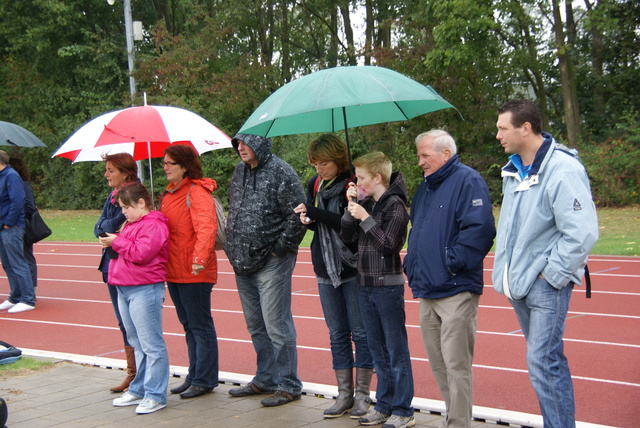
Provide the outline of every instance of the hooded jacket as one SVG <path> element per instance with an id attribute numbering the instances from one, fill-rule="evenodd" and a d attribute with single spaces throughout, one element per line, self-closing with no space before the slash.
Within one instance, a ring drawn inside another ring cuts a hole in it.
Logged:
<path id="1" fill-rule="evenodd" d="M 410 215 L 412 227 L 410 232 L 407 253 L 404 259 L 404 267 L 414 298 L 438 299 L 448 297 L 467 291 L 477 294 L 483 294 L 483 259 L 491 248 L 496 231 L 488 187 L 483 178 L 473 169 L 461 163 L 456 154 L 449 161 L 433 174 L 426 176 L 416 191 L 412 202 Z"/>
<path id="2" fill-rule="evenodd" d="M 400 172 L 392 173 L 389 187 L 376 202 L 370 195 L 363 199 L 360 203 L 370 215 L 366 220 L 360 221 L 356 219 L 346 209 L 341 221 L 341 238 L 348 243 L 358 241 L 358 281 L 361 286 L 403 286 L 405 281 L 402 269 L 400 254 L 406 239 L 409 216 L 406 207 L 407 195 L 405 182 Z"/>
<path id="3" fill-rule="evenodd" d="M 119 286 L 131 286 L 155 284 L 166 280 L 166 265 L 169 253 L 169 238 L 168 219 L 161 213 L 157 211 L 152 211 L 135 221 L 126 224 L 121 232 L 112 242 L 112 248 L 118 253 L 118 257 L 110 261 L 108 277 L 109 284 Z"/>
<path id="4" fill-rule="evenodd" d="M 514 300 L 524 299 L 540 272 L 553 287 L 560 289 L 570 282 L 580 285 L 589 252 L 598 238 L 597 215 L 585 169 L 578 159 L 557 144 L 551 135 L 543 133 L 544 142 L 537 153 L 528 176 L 523 180 L 512 160 L 502 169 L 503 185 L 503 202 L 499 219 L 494 266 L 492 276 L 495 290 Z"/>
<path id="5" fill-rule="evenodd" d="M 10 227 L 18 226 L 24 228 L 25 226 L 25 216 L 24 212 L 25 200 L 24 184 L 19 174 L 10 166 L 8 164 L 0 173 L 0 228 L 6 225 Z"/>
<path id="6" fill-rule="evenodd" d="M 305 200 L 305 195 L 297 173 L 291 166 L 271 152 L 271 140 L 260 136 L 245 134 L 237 134 L 231 141 L 237 153 L 240 140 L 252 149 L 256 156 L 258 163 L 255 169 L 243 162 L 239 163 L 234 170 L 229 187 L 229 209 L 227 223 L 227 239 L 224 250 L 237 275 L 250 275 L 264 266 L 272 253 L 280 257 L 289 252 L 296 253 L 306 231 L 293 209 Z"/>
<path id="7" fill-rule="evenodd" d="M 170 256 L 167 266 L 167 281 L 181 284 L 190 283 L 217 283 L 217 257 L 214 249 L 217 230 L 217 221 L 212 193 L 217 187 L 216 182 L 211 178 L 193 179 L 186 177 L 175 186 L 170 183 L 160 202 L 159 209 L 169 220 L 170 242 Z M 206 267 L 196 275 L 192 275 L 192 266 L 195 262 Z M 187 195 L 189 195 L 189 207 L 187 203 Z"/>

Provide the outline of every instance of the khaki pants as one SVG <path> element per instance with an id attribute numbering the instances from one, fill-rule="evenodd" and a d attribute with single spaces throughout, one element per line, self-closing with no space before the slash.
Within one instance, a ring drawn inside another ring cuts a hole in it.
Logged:
<path id="1" fill-rule="evenodd" d="M 439 299 L 420 299 L 420 323 L 423 340 L 433 373 L 446 405 L 447 413 L 445 422 L 443 426 L 449 428 L 470 428 L 472 418 L 472 367 L 476 330 L 479 295 L 468 292 L 463 292 L 450 297 Z"/>

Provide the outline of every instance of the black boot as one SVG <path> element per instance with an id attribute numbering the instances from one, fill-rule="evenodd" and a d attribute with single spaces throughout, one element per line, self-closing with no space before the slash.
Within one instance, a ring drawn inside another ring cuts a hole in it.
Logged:
<path id="1" fill-rule="evenodd" d="M 373 369 L 360 368 L 356 368 L 356 387 L 354 404 L 350 413 L 350 419 L 357 419 L 367 414 L 371 402 L 370 395 L 370 385 L 373 372 Z"/>
<path id="2" fill-rule="evenodd" d="M 0 428 L 6 428 L 5 424 L 8 418 L 8 410 L 7 405 L 4 399 L 0 397 Z"/>
<path id="3" fill-rule="evenodd" d="M 324 411 L 324 418 L 336 418 L 341 416 L 352 408 L 354 401 L 353 369 L 339 369 L 335 371 L 338 389 L 338 396 L 334 405 Z"/>

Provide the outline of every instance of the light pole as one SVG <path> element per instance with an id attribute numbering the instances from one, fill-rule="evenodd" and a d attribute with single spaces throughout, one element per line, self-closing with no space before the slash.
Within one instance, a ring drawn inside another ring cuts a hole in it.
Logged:
<path id="1" fill-rule="evenodd" d="M 129 79 L 130 93 L 131 107 L 135 106 L 134 102 L 136 90 L 136 82 L 133 75 L 134 65 L 134 36 L 132 15 L 131 6 L 131 0 L 123 0 L 124 10 L 125 31 L 127 54 L 128 61 Z M 138 174 L 141 181 L 144 181 L 144 170 L 142 167 L 141 161 L 137 161 L 138 169 Z M 107 0 L 107 3 L 112 6 L 114 5 L 116 0 Z M 151 170 L 151 165 L 148 166 Z"/>
<path id="2" fill-rule="evenodd" d="M 131 6 L 131 0 L 123 0 L 124 6 L 124 13 L 125 29 L 126 43 L 128 62 L 130 94 L 132 106 L 134 105 L 134 101 L 136 90 L 136 82 L 133 75 L 134 65 L 134 36 Z M 116 0 L 107 0 L 109 5 L 114 5 Z"/>

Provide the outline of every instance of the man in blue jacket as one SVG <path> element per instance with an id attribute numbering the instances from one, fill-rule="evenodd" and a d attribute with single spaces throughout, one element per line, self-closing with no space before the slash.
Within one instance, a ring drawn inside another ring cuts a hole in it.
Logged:
<path id="1" fill-rule="evenodd" d="M 0 304 L 0 310 L 8 310 L 11 314 L 35 309 L 35 295 L 29 267 L 24 255 L 23 243 L 25 228 L 25 221 L 24 206 L 25 202 L 24 183 L 19 175 L 9 164 L 9 157 L 6 152 L 0 150 L 0 258 L 4 269 L 7 274 L 10 287 L 9 299 Z"/>
<path id="2" fill-rule="evenodd" d="M 454 140 L 445 130 L 433 130 L 417 135 L 415 140 L 419 164 L 424 172 L 424 179 L 415 194 L 411 206 L 410 219 L 412 224 L 404 267 L 414 298 L 420 298 L 420 325 L 424 343 L 434 377 L 445 402 L 447 413 L 443 427 L 470 428 L 472 419 L 472 368 L 479 298 L 483 290 L 483 259 L 491 248 L 495 234 L 495 225 L 487 183 L 476 171 L 460 162 Z"/>
<path id="3" fill-rule="evenodd" d="M 568 362 L 563 350 L 563 331 L 571 294 L 574 284 L 580 285 L 589 252 L 598 238 L 597 218 L 586 171 L 573 152 L 557 143 L 550 134 L 541 131 L 542 119 L 537 106 L 531 100 L 517 99 L 506 102 L 499 110 L 496 136 L 507 154 L 511 154 L 509 163 L 502 169 L 503 185 L 503 200 L 498 229 L 494 267 L 492 276 L 495 290 L 505 295 L 513 306 L 527 343 L 527 361 L 530 380 L 538 397 L 545 428 L 570 428 L 575 426 L 575 408 L 572 382 Z"/>

